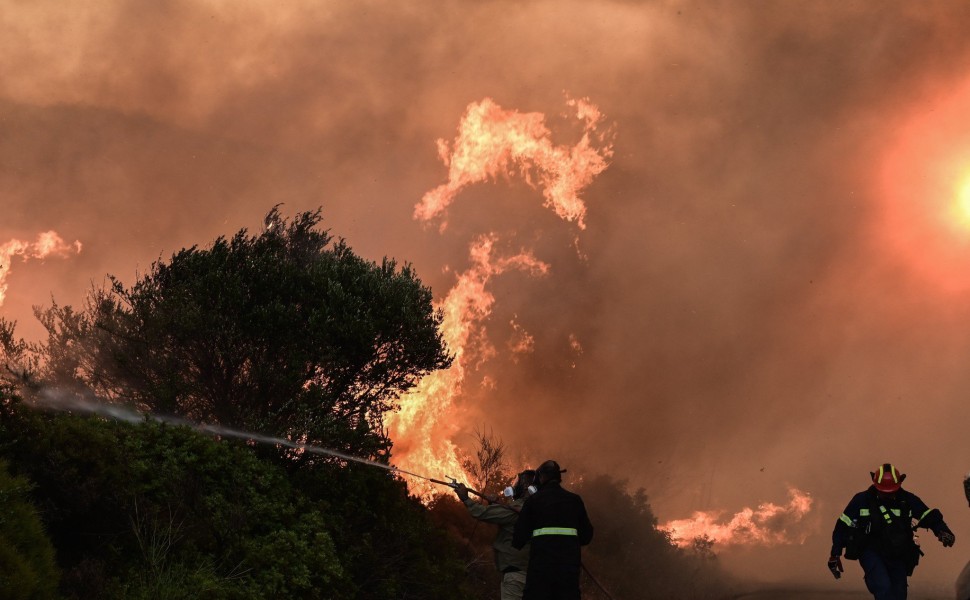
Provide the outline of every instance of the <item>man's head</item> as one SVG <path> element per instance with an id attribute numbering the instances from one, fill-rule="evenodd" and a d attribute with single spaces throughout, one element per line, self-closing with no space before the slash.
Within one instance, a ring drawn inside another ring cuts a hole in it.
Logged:
<path id="1" fill-rule="evenodd" d="M 890 463 L 884 463 L 875 471 L 870 473 L 875 488 L 880 495 L 891 496 L 895 494 L 900 488 L 902 483 L 906 476 L 899 471 L 895 466 Z"/>
<path id="2" fill-rule="evenodd" d="M 513 498 L 518 499 L 525 498 L 530 494 L 529 487 L 534 483 L 536 475 L 536 471 L 530 469 L 526 469 L 518 474 L 513 490 Z"/>
<path id="3" fill-rule="evenodd" d="M 536 472 L 538 484 L 541 486 L 550 481 L 561 481 L 561 474 L 567 471 L 559 467 L 558 463 L 552 460 L 548 460 L 539 466 Z"/>

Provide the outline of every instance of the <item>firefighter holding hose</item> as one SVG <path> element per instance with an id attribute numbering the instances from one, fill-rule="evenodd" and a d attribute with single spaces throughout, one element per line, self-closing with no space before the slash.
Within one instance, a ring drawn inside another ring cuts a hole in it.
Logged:
<path id="1" fill-rule="evenodd" d="M 885 463 L 871 473 L 872 485 L 866 490 L 855 495 L 836 522 L 832 537 L 834 541 L 827 566 L 837 580 L 843 572 L 841 558 L 844 548 L 846 559 L 858 560 L 863 569 L 867 588 L 876 600 L 905 600 L 907 596 L 908 578 L 913 572 L 922 553 L 914 538 L 914 530 L 918 527 L 932 530 L 944 547 L 953 546 L 955 538 L 938 509 L 930 509 L 918 496 L 900 487 L 905 477 L 893 464 Z"/>
<path id="2" fill-rule="evenodd" d="M 493 545 L 496 568 L 502 573 L 501 600 L 521 600 L 525 588 L 529 557 L 529 548 L 513 548 L 512 543 L 513 529 L 525 500 L 535 488 L 531 486 L 535 478 L 535 470 L 525 470 L 518 474 L 514 487 L 505 488 L 504 496 L 512 498 L 510 504 L 482 504 L 471 499 L 468 488 L 460 483 L 455 484 L 454 489 L 459 498 L 469 511 L 470 515 L 480 521 L 497 525 L 498 529 Z"/>

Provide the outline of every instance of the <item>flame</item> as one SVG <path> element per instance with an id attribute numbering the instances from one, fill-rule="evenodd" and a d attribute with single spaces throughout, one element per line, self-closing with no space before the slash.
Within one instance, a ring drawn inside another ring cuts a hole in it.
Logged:
<path id="1" fill-rule="evenodd" d="M 658 528 L 669 533 L 673 542 L 682 547 L 689 546 L 695 538 L 705 536 L 719 545 L 757 545 L 770 546 L 803 543 L 808 534 L 800 525 L 811 509 L 813 500 L 809 494 L 792 487 L 788 491 L 790 499 L 787 505 L 778 505 L 769 502 L 759 505 L 757 509 L 746 507 L 726 520 L 722 518 L 726 511 L 695 512 L 690 519 L 673 520 Z"/>
<path id="2" fill-rule="evenodd" d="M 442 215 L 464 186 L 519 172 L 532 187 L 536 176 L 547 206 L 563 219 L 584 228 L 585 205 L 579 195 L 606 166 L 613 149 L 605 134 L 596 130 L 603 117 L 598 108 L 585 99 L 566 99 L 583 128 L 581 140 L 574 146 L 554 146 L 543 114 L 504 110 L 488 97 L 479 102 L 469 104 L 458 128 L 459 133 L 452 145 L 437 139 L 439 155 L 449 170 L 447 183 L 425 194 L 413 213 L 416 219 L 426 221 Z M 486 338 L 485 324 L 496 300 L 486 287 L 492 278 L 509 270 L 525 271 L 534 276 L 545 274 L 550 267 L 526 250 L 512 256 L 494 256 L 498 236 L 492 233 L 473 239 L 469 249 L 471 266 L 457 277 L 456 284 L 436 306 L 443 313 L 442 336 L 455 360 L 449 369 L 432 373 L 401 399 L 399 411 L 387 416 L 385 423 L 394 444 L 395 463 L 399 468 L 416 473 L 468 478 L 453 439 L 463 419 L 457 403 L 466 376 L 496 354 Z M 513 323 L 512 351 L 528 352 L 534 343 L 531 336 Z M 429 500 L 437 490 L 411 481 L 411 492 Z M 483 385 L 494 386 L 494 381 L 485 378 Z"/>
<path id="3" fill-rule="evenodd" d="M 527 331 L 517 322 L 513 319 L 510 323 L 512 330 L 512 335 L 508 342 L 508 348 L 512 355 L 513 362 L 518 362 L 518 356 L 524 354 L 531 354 L 535 348 L 535 341 L 534 336 Z"/>
<path id="4" fill-rule="evenodd" d="M 459 134 L 451 145 L 443 139 L 437 140 L 440 159 L 449 167 L 448 182 L 425 194 L 413 213 L 416 219 L 428 220 L 443 213 L 463 187 L 518 171 L 529 184 L 535 186 L 531 174 L 536 175 L 545 200 L 544 204 L 566 221 L 576 222 L 580 229 L 585 228 L 586 206 L 578 195 L 600 173 L 608 166 L 607 159 L 612 156 L 612 145 L 606 141 L 610 132 L 600 133 L 596 129 L 603 117 L 597 107 L 585 99 L 568 99 L 567 104 L 575 110 L 575 117 L 583 122 L 583 135 L 575 146 L 554 146 L 543 113 L 520 113 L 514 110 L 505 110 L 489 97 L 479 102 L 469 104 L 458 128 Z"/>
<path id="5" fill-rule="evenodd" d="M 474 240 L 470 249 L 471 267 L 459 276 L 455 285 L 436 307 L 444 313 L 441 328 L 444 340 L 455 361 L 449 369 L 435 372 L 425 377 L 412 392 L 402 398 L 399 411 L 387 416 L 386 423 L 390 435 L 395 441 L 396 466 L 414 472 L 468 478 L 459 458 L 459 451 L 451 439 L 456 430 L 453 419 L 444 419 L 455 412 L 455 399 L 460 395 L 467 370 L 494 353 L 484 336 L 484 322 L 491 312 L 496 298 L 485 288 L 489 280 L 509 269 L 524 270 L 534 275 L 547 273 L 549 266 L 527 253 L 496 259 L 492 256 L 496 236 L 492 234 Z M 433 489 L 415 490 L 419 496 L 428 497 L 434 493 Z"/>
<path id="6" fill-rule="evenodd" d="M 49 256 L 65 257 L 70 254 L 72 250 L 76 253 L 80 253 L 82 247 L 80 242 L 76 241 L 72 244 L 67 244 L 54 230 L 39 233 L 36 241 L 32 243 L 16 239 L 11 240 L 0 246 L 0 306 L 3 305 L 8 287 L 7 278 L 10 272 L 13 256 L 21 256 L 23 261 L 34 259 L 43 259 Z"/>

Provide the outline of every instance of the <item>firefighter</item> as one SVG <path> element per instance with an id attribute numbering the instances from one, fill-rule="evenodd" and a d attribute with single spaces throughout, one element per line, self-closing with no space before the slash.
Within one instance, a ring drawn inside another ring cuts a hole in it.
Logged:
<path id="1" fill-rule="evenodd" d="M 478 520 L 497 525 L 498 531 L 493 543 L 494 556 L 496 568 L 502 573 L 501 600 L 521 600 L 525 585 L 530 550 L 513 548 L 512 543 L 513 528 L 518 518 L 521 508 L 533 489 L 531 485 L 535 478 L 535 470 L 525 470 L 518 474 L 514 487 L 506 488 L 504 495 L 513 499 L 508 505 L 494 504 L 485 505 L 470 499 L 467 487 L 460 483 L 455 486 L 456 493 L 471 515 Z"/>
<path id="2" fill-rule="evenodd" d="M 970 600 L 970 562 L 968 562 L 961 572 L 957 580 L 956 585 L 957 594 L 956 596 L 958 600 Z M 964 478 L 963 483 L 963 487 L 966 499 L 970 504 L 970 472 Z"/>
<path id="3" fill-rule="evenodd" d="M 523 600 L 580 600 L 581 546 L 589 544 L 594 533 L 582 499 L 561 487 L 561 474 L 565 472 L 555 461 L 550 460 L 542 464 L 537 470 L 538 491 L 525 502 L 515 526 L 512 545 L 517 548 L 522 548 L 531 543 L 528 572 Z"/>
<path id="4" fill-rule="evenodd" d="M 827 566 L 837 580 L 843 572 L 841 559 L 843 548 L 847 559 L 858 560 L 863 569 L 866 587 L 876 600 L 905 600 L 907 595 L 907 577 L 912 575 L 922 553 L 914 538 L 914 530 L 918 527 L 930 529 L 945 547 L 953 546 L 955 538 L 938 509 L 930 509 L 918 496 L 900 487 L 905 477 L 894 465 L 887 463 L 870 473 L 873 484 L 866 490 L 855 495 L 836 522 L 832 537 L 834 541 Z"/>

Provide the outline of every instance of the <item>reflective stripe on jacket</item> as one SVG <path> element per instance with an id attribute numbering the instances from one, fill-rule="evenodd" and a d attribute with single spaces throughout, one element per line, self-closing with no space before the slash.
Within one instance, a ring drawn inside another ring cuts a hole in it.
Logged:
<path id="1" fill-rule="evenodd" d="M 836 522 L 832 536 L 831 556 L 840 556 L 853 536 L 864 539 L 872 529 L 873 517 L 888 524 L 894 519 L 905 519 L 908 524 L 915 520 L 915 526 L 933 530 L 934 534 L 943 523 L 942 516 L 938 510 L 929 508 L 918 496 L 901 488 L 894 497 L 878 498 L 875 486 L 870 486 L 868 489 L 855 495 L 850 501 Z M 872 507 L 876 507 L 880 512 L 874 515 Z"/>
<path id="2" fill-rule="evenodd" d="M 544 484 L 539 491 L 526 501 L 515 527 L 512 545 L 520 548 L 531 541 L 530 569 L 552 566 L 573 566 L 579 569 L 581 553 L 580 547 L 589 543 L 592 539 L 593 531 L 584 503 L 579 496 L 562 488 L 559 482 L 553 481 Z"/>

